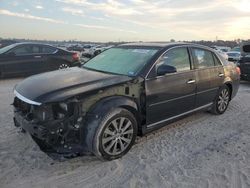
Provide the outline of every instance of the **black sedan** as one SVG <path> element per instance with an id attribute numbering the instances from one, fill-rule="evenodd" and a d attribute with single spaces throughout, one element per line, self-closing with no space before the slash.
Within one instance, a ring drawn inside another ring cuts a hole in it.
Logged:
<path id="1" fill-rule="evenodd" d="M 90 60 L 80 68 L 72 68 L 65 71 L 56 71 L 31 77 L 18 84 L 14 90 L 16 96 L 14 100 L 14 119 L 15 125 L 28 132 L 43 149 L 64 154 L 73 154 L 92 153 L 102 159 L 110 160 L 118 158 L 127 153 L 132 146 L 137 135 L 142 135 L 159 128 L 174 120 L 200 110 L 208 110 L 214 114 L 223 114 L 238 91 L 240 78 L 240 70 L 235 64 L 228 62 L 216 52 L 209 48 L 200 45 L 181 43 L 160 44 L 148 43 L 139 43 L 118 46 L 108 50 Z"/>
<path id="2" fill-rule="evenodd" d="M 43 72 L 75 66 L 80 65 L 79 61 L 79 57 L 77 53 L 70 52 L 65 50 L 48 45 L 43 44 L 31 43 L 17 43 L 5 47 L 0 49 L 0 78 L 9 77 L 22 76 L 31 75 Z"/>
<path id="3" fill-rule="evenodd" d="M 242 55 L 240 60 L 239 60 L 238 64 L 241 70 L 241 79 L 243 80 L 250 81 L 250 44 L 248 41 L 247 43 L 243 43 L 241 46 L 241 51 Z"/>

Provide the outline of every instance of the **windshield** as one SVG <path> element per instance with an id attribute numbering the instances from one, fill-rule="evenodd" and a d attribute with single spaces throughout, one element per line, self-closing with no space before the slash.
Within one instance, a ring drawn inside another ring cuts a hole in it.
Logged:
<path id="1" fill-rule="evenodd" d="M 14 47 L 16 46 L 16 44 L 12 44 L 12 45 L 7 46 L 0 49 L 0 54 L 2 54 L 8 51 Z"/>
<path id="2" fill-rule="evenodd" d="M 113 48 L 104 52 L 90 60 L 85 64 L 82 66 L 85 68 L 109 73 L 120 74 L 124 75 L 133 76 L 137 75 L 139 72 L 145 65 L 148 61 L 158 50 L 156 49 L 149 49 L 127 48 Z"/>

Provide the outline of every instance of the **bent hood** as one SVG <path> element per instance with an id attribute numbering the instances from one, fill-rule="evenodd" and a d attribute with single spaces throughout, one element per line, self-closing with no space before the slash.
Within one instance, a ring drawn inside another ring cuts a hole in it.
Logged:
<path id="1" fill-rule="evenodd" d="M 76 68 L 72 68 L 66 69 L 45 73 L 30 77 L 26 79 L 17 85 L 16 84 L 15 91 L 16 95 L 20 98 L 26 99 L 28 101 L 32 101 L 36 103 L 44 103 L 60 101 L 76 95 L 89 92 L 98 89 L 104 88 L 109 86 L 123 83 L 132 80 L 132 78 L 127 76 L 119 75 L 108 74 L 94 71 L 75 67 Z"/>

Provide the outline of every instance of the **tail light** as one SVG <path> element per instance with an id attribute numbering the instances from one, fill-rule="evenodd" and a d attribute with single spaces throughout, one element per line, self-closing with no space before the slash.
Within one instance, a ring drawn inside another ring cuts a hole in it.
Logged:
<path id="1" fill-rule="evenodd" d="M 78 53 L 73 53 L 72 57 L 73 61 L 79 61 L 80 57 L 79 57 Z"/>
<path id="2" fill-rule="evenodd" d="M 237 65 L 236 70 L 237 74 L 240 75 L 241 73 L 241 71 L 239 67 Z"/>

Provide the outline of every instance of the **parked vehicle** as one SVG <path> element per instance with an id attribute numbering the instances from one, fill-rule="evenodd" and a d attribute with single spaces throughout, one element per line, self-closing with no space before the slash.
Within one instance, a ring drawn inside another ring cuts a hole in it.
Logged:
<path id="1" fill-rule="evenodd" d="M 231 48 L 226 46 L 213 46 L 210 48 L 216 49 L 214 50 L 219 50 L 223 52 L 227 52 L 231 50 Z"/>
<path id="2" fill-rule="evenodd" d="M 241 46 L 241 58 L 238 64 L 241 70 L 241 78 L 242 80 L 246 80 L 250 81 L 250 43 L 243 43 Z"/>
<path id="3" fill-rule="evenodd" d="M 95 45 L 90 44 L 86 44 L 85 46 L 84 44 L 84 50 L 82 54 L 83 57 L 91 58 L 92 56 L 92 52 L 90 52 L 94 46 Z"/>
<path id="4" fill-rule="evenodd" d="M 14 89 L 15 96 L 14 103 L 14 121 L 16 126 L 21 128 L 31 134 L 34 139 L 44 150 L 57 152 L 65 155 L 70 154 L 80 154 L 89 152 L 94 154 L 101 159 L 110 160 L 121 157 L 129 151 L 133 144 L 137 135 L 142 135 L 159 128 L 174 120 L 200 110 L 208 110 L 215 114 L 223 114 L 239 89 L 240 72 L 238 67 L 222 58 L 218 53 L 209 48 L 200 45 L 181 43 L 170 43 L 166 44 L 152 43 L 134 43 L 121 45 L 108 50 L 90 60 L 80 68 L 71 68 L 66 71 L 56 71 L 42 74 L 28 78 L 17 85 Z"/>
<path id="5" fill-rule="evenodd" d="M 72 51 L 83 52 L 85 50 L 83 46 L 77 45 L 73 45 L 68 47 L 67 48 L 68 51 Z"/>
<path id="6" fill-rule="evenodd" d="M 231 51 L 234 51 L 241 52 L 241 50 L 239 46 L 234 47 Z"/>
<path id="7" fill-rule="evenodd" d="M 0 48 L 2 48 L 9 45 L 16 43 L 18 42 L 14 40 L 10 40 L 6 39 L 4 40 L 0 40 Z"/>
<path id="8" fill-rule="evenodd" d="M 240 60 L 241 54 L 240 52 L 236 51 L 229 51 L 231 52 L 227 52 L 228 60 L 228 61 L 237 62 Z"/>
<path id="9" fill-rule="evenodd" d="M 227 53 L 219 49 L 215 49 L 215 51 L 216 51 L 226 60 L 228 60 L 228 56 Z"/>
<path id="10" fill-rule="evenodd" d="M 63 50 L 49 45 L 33 43 L 17 43 L 5 47 L 0 49 L 0 78 L 18 76 L 31 75 L 43 72 L 66 68 L 74 66 L 80 66 L 79 58 L 78 54 Z"/>
<path id="11" fill-rule="evenodd" d="M 113 46 L 98 45 L 96 46 L 91 47 L 88 51 L 84 52 L 84 54 L 86 57 L 90 57 L 90 58 L 95 56 L 99 54 L 108 49 L 112 48 Z"/>

